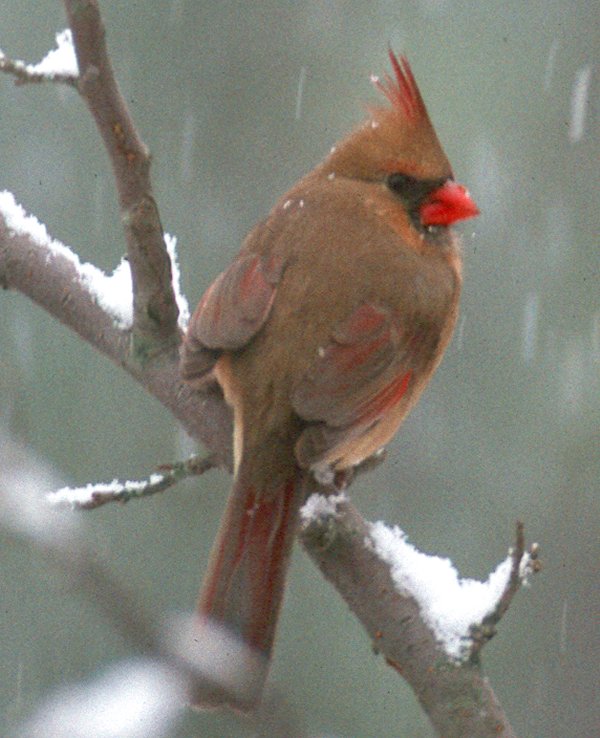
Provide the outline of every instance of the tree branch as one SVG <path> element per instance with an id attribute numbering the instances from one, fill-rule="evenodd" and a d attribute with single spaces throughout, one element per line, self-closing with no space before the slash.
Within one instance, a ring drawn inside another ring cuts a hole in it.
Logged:
<path id="1" fill-rule="evenodd" d="M 190 435 L 205 444 L 219 458 L 219 464 L 231 468 L 231 414 L 218 390 L 209 388 L 201 394 L 193 390 L 179 378 L 177 347 L 173 348 L 142 365 L 130 355 L 130 331 L 116 326 L 114 318 L 97 303 L 89 288 L 82 280 L 76 257 L 65 248 L 59 250 L 41 242 L 26 232 L 18 232 L 7 223 L 5 214 L 0 211 L 0 287 L 17 290 L 31 299 L 50 314 L 130 374 L 149 392 L 168 408 Z"/>
<path id="2" fill-rule="evenodd" d="M 471 629 L 472 642 L 471 655 L 472 660 L 477 659 L 480 651 L 483 647 L 497 632 L 496 627 L 510 606 L 514 597 L 529 573 L 538 573 L 541 569 L 541 564 L 538 557 L 539 553 L 538 543 L 532 544 L 529 550 L 525 550 L 524 526 L 521 521 L 517 521 L 516 528 L 516 539 L 514 548 L 510 552 L 512 563 L 511 571 L 505 587 L 497 602 L 496 607 L 478 624 Z"/>
<path id="3" fill-rule="evenodd" d="M 361 622 L 371 639 L 375 652 L 383 654 L 386 660 L 410 685 L 440 736 L 447 738 L 463 738 L 470 735 L 479 738 L 515 738 L 512 728 L 489 683 L 483 675 L 479 660 L 469 651 L 464 659 L 451 658 L 438 641 L 425 621 L 419 604 L 411 594 L 400 592 L 392 577 L 390 566 L 379 557 L 371 544 L 372 528 L 346 498 L 329 498 L 316 514 L 306 514 L 300 538 L 305 548 L 324 575 L 338 591 Z M 518 557 L 517 572 L 526 555 L 522 547 Z M 502 615 L 508 606 L 503 593 L 501 599 Z M 517 587 L 511 576 L 508 581 L 513 595 Z M 518 579 L 519 585 L 525 572 Z"/>
<path id="4" fill-rule="evenodd" d="M 153 196 L 150 178 L 150 155 L 135 127 L 115 78 L 105 42 L 105 31 L 96 0 L 65 0 L 65 6 L 73 36 L 80 74 L 78 89 L 92 114 L 109 156 L 114 172 L 131 269 L 134 295 L 133 345 L 135 356 L 142 362 L 155 354 L 170 350 L 181 342 L 177 325 L 178 310 L 172 286 L 170 261 L 166 252 L 158 209 Z"/>
<path id="5" fill-rule="evenodd" d="M 57 48 L 49 52 L 41 62 L 35 65 L 27 64 L 23 61 L 10 59 L 0 50 L 0 72 L 13 76 L 16 85 L 33 84 L 39 84 L 45 82 L 61 83 L 76 88 L 79 76 L 71 38 L 71 31 L 68 29 L 56 35 Z"/>
<path id="6" fill-rule="evenodd" d="M 133 376 L 141 385 L 167 407 L 193 437 L 203 442 L 214 454 L 219 463 L 231 467 L 231 415 L 219 391 L 212 389 L 200 395 L 181 382 L 178 369 L 178 348 L 181 338 L 170 264 L 150 180 L 150 156 L 133 123 L 117 85 L 106 48 L 104 31 L 96 0 L 65 0 L 80 73 L 76 84 L 97 125 L 112 164 L 125 231 L 133 287 L 134 315 L 132 328 L 123 327 L 100 303 L 82 276 L 81 266 L 75 256 L 15 228 L 0 211 L 0 286 L 22 292 Z M 302 543 L 328 580 L 332 582 L 362 622 L 375 647 L 410 684 L 439 734 L 449 738 L 471 735 L 483 738 L 510 738 L 515 736 L 480 667 L 479 652 L 521 584 L 524 549 L 522 530 L 515 549 L 509 582 L 495 609 L 481 625 L 486 636 L 478 639 L 474 629 L 467 659 L 451 659 L 437 641 L 415 599 L 398 591 L 389 567 L 365 541 L 370 539 L 371 527 L 346 500 L 338 504 L 333 513 L 313 518 L 302 530 Z M 5 69 L 19 78 L 17 67 L 10 69 Z"/>
<path id="7" fill-rule="evenodd" d="M 24 64 L 18 60 L 13 60 L 0 53 L 0 71 L 8 74 L 14 77 L 16 85 L 34 84 L 49 82 L 61 83 L 76 88 L 78 83 L 77 77 L 70 74 L 55 74 L 51 76 L 41 72 L 35 72 L 31 70 Z"/>
<path id="8" fill-rule="evenodd" d="M 47 499 L 52 505 L 62 507 L 66 506 L 77 510 L 91 510 L 112 502 L 117 502 L 123 504 L 134 499 L 139 499 L 161 493 L 174 486 L 181 481 L 192 476 L 198 476 L 217 466 L 217 459 L 212 455 L 207 457 L 193 456 L 185 461 L 159 467 L 161 472 L 156 472 L 147 479 L 141 480 L 121 482 L 114 480 L 110 483 L 91 483 L 82 488 L 64 487 L 47 495 Z"/>
<path id="9" fill-rule="evenodd" d="M 147 696 L 146 715 L 136 715 L 136 721 L 153 720 L 156 708 L 150 704 L 152 697 L 164 708 L 165 679 L 170 674 L 175 681 L 174 712 L 171 717 L 174 729 L 189 690 L 209 693 L 225 686 L 240 696 L 247 687 L 242 670 L 238 672 L 230 666 L 237 661 L 251 663 L 257 659 L 241 642 L 218 628 L 200 626 L 195 616 L 172 616 L 167 620 L 146 608 L 131 588 L 119 582 L 97 554 L 87 546 L 85 532 L 72 515 L 47 507 L 39 489 L 53 484 L 54 480 L 50 469 L 36 459 L 29 448 L 8 436 L 0 424 L 0 522 L 11 537 L 29 541 L 46 562 L 52 565 L 97 608 L 129 647 L 145 657 L 147 669 L 153 664 L 162 668 L 156 695 Z M 73 693 L 81 697 L 80 713 L 74 720 L 70 693 L 66 697 L 64 686 L 51 706 L 43 702 L 36 713 L 43 730 L 29 730 L 30 721 L 18 735 L 56 735 L 62 735 L 97 734 L 96 714 L 92 706 L 95 702 L 94 683 L 81 683 Z M 255 715 L 236 717 L 250 724 L 257 735 L 272 738 L 307 738 L 301 723 L 283 694 L 271 693 Z M 111 704 L 104 689 L 104 701 L 98 707 L 105 721 L 111 719 L 121 726 L 123 715 L 123 696 Z M 210 462 L 206 459 L 188 463 L 190 468 L 199 471 Z M 115 680 L 114 689 L 127 694 L 127 687 L 138 688 Z M 225 661 L 219 657 L 221 649 L 227 651 L 229 658 Z"/>

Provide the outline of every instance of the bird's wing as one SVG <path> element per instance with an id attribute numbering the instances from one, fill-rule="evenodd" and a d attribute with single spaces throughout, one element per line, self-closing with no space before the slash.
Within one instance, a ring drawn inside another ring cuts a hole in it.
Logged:
<path id="1" fill-rule="evenodd" d="M 398 417 L 398 424 L 403 414 L 396 412 L 410 390 L 417 357 L 412 349 L 415 344 L 414 337 L 405 335 L 389 310 L 366 302 L 359 307 L 332 333 L 329 343 L 321 348 L 311 367 L 294 389 L 292 400 L 295 412 L 308 423 L 296 446 L 297 461 L 303 467 L 312 467 L 326 460 L 335 466 L 337 453 L 345 455 L 344 449 L 370 433 L 377 439 L 376 427 L 389 412 Z"/>
<path id="2" fill-rule="evenodd" d="M 283 270 L 283 261 L 275 257 L 264 257 L 247 251 L 241 253 L 231 265 L 214 280 L 202 297 L 193 315 L 182 347 L 180 369 L 183 378 L 187 381 L 201 380 L 212 368 L 221 351 L 240 349 L 251 340 L 267 320 Z"/>

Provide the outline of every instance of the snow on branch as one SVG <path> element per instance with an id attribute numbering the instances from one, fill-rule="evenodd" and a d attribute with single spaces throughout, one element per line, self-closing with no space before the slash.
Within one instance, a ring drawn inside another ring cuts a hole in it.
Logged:
<path id="1" fill-rule="evenodd" d="M 461 579 L 450 561 L 422 553 L 406 541 L 406 536 L 399 529 L 365 521 L 348 499 L 341 496 L 312 496 L 302 510 L 301 540 L 307 551 L 324 575 L 334 586 L 360 621 L 372 640 L 374 651 L 383 655 L 388 663 L 409 683 L 440 735 L 458 737 L 476 735 L 482 738 L 514 738 L 514 733 L 489 683 L 482 674 L 478 652 L 495 631 L 495 627 L 528 573 L 538 569 L 536 545 L 525 552 L 522 524 L 517 527 L 517 544 L 506 560 L 501 563 L 485 582 Z M 457 715 L 455 708 L 458 699 L 464 709 Z"/>
<path id="2" fill-rule="evenodd" d="M 537 543 L 533 544 L 528 552 L 524 550 L 523 524 L 517 523 L 517 544 L 484 582 L 461 577 L 450 559 L 424 553 L 408 542 L 406 534 L 397 526 L 391 527 L 380 521 L 366 524 L 362 545 L 367 552 L 372 552 L 386 568 L 398 594 L 411 599 L 417 604 L 422 619 L 431 632 L 437 645 L 441 647 L 449 660 L 459 663 L 471 657 L 475 648 L 479 648 L 483 630 L 486 634 L 485 639 L 494 634 L 487 631 L 498 622 L 508 607 L 515 592 L 531 573 L 539 570 Z M 350 504 L 344 494 L 327 496 L 313 493 L 301 510 L 304 531 L 317 528 L 328 528 L 334 537 L 337 530 L 345 525 L 344 515 Z"/>
<path id="3" fill-rule="evenodd" d="M 307 500 L 301 510 L 301 516 L 304 524 L 307 525 L 312 521 L 329 518 L 336 518 L 338 511 L 338 505 L 348 501 L 344 491 L 338 494 L 326 495 L 318 493 L 312 494 Z"/>
<path id="4" fill-rule="evenodd" d="M 68 28 L 56 34 L 56 48 L 49 51 L 45 57 L 37 64 L 28 64 L 20 60 L 14 60 L 7 57 L 0 48 L 0 70 L 15 77 L 16 84 L 39 83 L 48 81 L 59 82 L 76 86 L 79 76 L 79 71 L 71 32 Z"/>
<path id="5" fill-rule="evenodd" d="M 45 226 L 32 215 L 27 214 L 23 207 L 16 202 L 12 193 L 7 190 L 0 192 L 0 214 L 4 219 L 7 229 L 14 235 L 26 235 L 36 244 L 47 251 L 47 262 L 58 255 L 68 260 L 75 269 L 81 284 L 88 290 L 95 303 L 112 317 L 115 327 L 122 329 L 130 329 L 133 322 L 133 297 L 131 273 L 128 260 L 124 258 L 110 276 L 90 263 L 82 263 L 76 253 L 67 246 L 49 235 Z M 176 246 L 176 238 L 165 233 L 165 245 L 171 261 L 172 284 L 179 310 L 179 326 L 184 329 L 189 319 L 189 305 L 180 288 L 180 272 L 177 259 Z"/>
<path id="6" fill-rule="evenodd" d="M 181 284 L 181 275 L 177 252 L 177 241 L 176 237 L 164 232 L 164 240 L 171 263 L 172 285 L 176 303 L 179 311 L 178 324 L 181 329 L 185 330 L 189 321 L 190 315 L 190 310 L 188 301 L 182 291 Z"/>
<path id="7" fill-rule="evenodd" d="M 44 224 L 39 222 L 33 215 L 28 215 L 22 206 L 16 202 L 12 192 L 2 191 L 0 195 L 0 214 L 3 218 L 10 233 L 14 235 L 26 235 L 38 246 L 47 252 L 46 261 L 49 262 L 58 255 L 71 263 L 77 273 L 79 281 L 89 292 L 95 303 L 104 309 L 112 318 L 116 327 L 123 329 L 131 327 L 133 312 L 133 299 L 131 281 L 131 275 L 127 261 L 122 260 L 111 276 L 89 263 L 82 263 L 77 254 L 64 244 L 49 235 Z"/>
<path id="8" fill-rule="evenodd" d="M 531 554 L 521 551 L 517 559 L 512 552 L 500 563 L 484 582 L 460 577 L 451 560 L 422 552 L 409 543 L 405 533 L 396 526 L 391 528 L 381 521 L 370 524 L 370 532 L 365 542 L 390 569 L 391 576 L 399 593 L 413 598 L 418 604 L 423 618 L 434 634 L 437 641 L 451 659 L 459 661 L 471 656 L 473 645 L 473 635 L 497 608 L 511 584 L 511 575 L 515 569 L 520 583 L 526 580 L 528 574 L 532 571 Z"/>
<path id="9" fill-rule="evenodd" d="M 190 476 L 198 476 L 218 465 L 215 455 L 202 458 L 193 456 L 184 462 L 179 462 L 164 468 L 161 472 L 152 474 L 146 480 L 126 481 L 122 482 L 115 479 L 109 483 L 90 483 L 83 487 L 76 488 L 64 487 L 47 495 L 47 499 L 50 504 L 57 507 L 69 507 L 80 510 L 87 510 L 94 509 L 110 502 L 119 502 L 124 503 L 134 499 L 150 496 L 164 491 Z"/>

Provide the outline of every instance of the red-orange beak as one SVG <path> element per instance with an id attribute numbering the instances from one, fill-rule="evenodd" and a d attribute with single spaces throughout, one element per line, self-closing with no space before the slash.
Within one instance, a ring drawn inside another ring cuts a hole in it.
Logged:
<path id="1" fill-rule="evenodd" d="M 424 226 L 448 226 L 457 221 L 477 216 L 480 212 L 466 188 L 452 180 L 448 180 L 445 184 L 433 191 L 427 198 L 419 210 L 421 221 Z"/>

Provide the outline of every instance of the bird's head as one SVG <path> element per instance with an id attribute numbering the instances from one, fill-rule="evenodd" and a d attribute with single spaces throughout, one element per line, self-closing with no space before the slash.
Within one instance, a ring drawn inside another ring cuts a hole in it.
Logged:
<path id="1" fill-rule="evenodd" d="M 454 181 L 452 169 L 434 130 L 407 58 L 402 56 L 398 59 L 390 49 L 389 55 L 394 75 L 385 74 L 384 78 L 372 77 L 372 81 L 388 100 L 389 106 L 373 106 L 365 123 L 334 147 L 322 166 L 322 171 L 330 176 L 343 177 L 376 183 L 380 182 L 405 204 L 412 218 L 424 227 L 437 226 L 448 226 L 459 220 L 476 216 L 479 212 L 467 189 Z"/>

